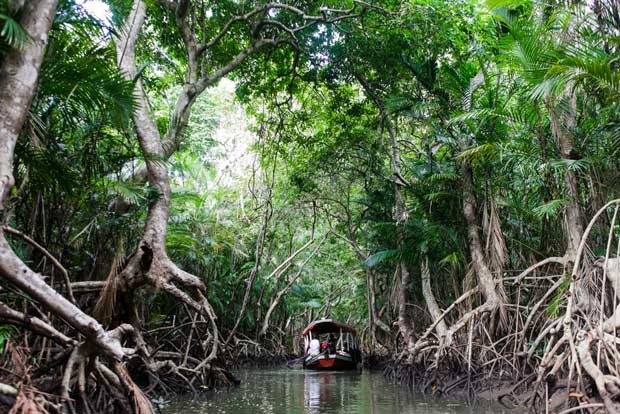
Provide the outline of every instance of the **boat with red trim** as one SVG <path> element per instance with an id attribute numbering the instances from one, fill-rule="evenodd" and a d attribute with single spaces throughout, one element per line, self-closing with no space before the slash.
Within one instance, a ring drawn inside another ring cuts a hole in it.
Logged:
<path id="1" fill-rule="evenodd" d="M 330 319 L 321 319 L 312 322 L 306 327 L 302 333 L 304 344 L 304 354 L 303 365 L 305 369 L 322 370 L 336 370 L 357 369 L 361 363 L 361 354 L 355 329 L 343 323 Z"/>

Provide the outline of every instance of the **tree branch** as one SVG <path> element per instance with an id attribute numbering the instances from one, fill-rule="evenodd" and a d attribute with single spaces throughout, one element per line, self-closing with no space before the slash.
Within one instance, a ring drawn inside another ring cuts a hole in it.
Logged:
<path id="1" fill-rule="evenodd" d="M 70 280 L 68 272 L 56 258 L 47 250 L 31 238 L 23 233 L 19 231 L 8 226 L 3 227 L 4 232 L 19 237 L 25 241 L 30 244 L 42 253 L 46 257 L 50 260 L 55 267 L 62 273 L 64 281 L 65 286 L 67 290 L 67 295 L 72 303 L 76 303 L 75 297 L 74 297 Z"/>

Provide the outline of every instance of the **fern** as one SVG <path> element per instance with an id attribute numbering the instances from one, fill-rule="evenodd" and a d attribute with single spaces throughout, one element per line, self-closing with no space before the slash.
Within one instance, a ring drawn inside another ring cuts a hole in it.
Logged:
<path id="1" fill-rule="evenodd" d="M 442 258 L 439 262 L 440 265 L 445 266 L 449 266 L 455 268 L 459 266 L 459 256 L 457 252 L 453 252 Z"/>
<path id="2" fill-rule="evenodd" d="M 136 185 L 126 181 L 116 181 L 111 183 L 110 189 L 116 196 L 120 196 L 123 200 L 125 202 L 130 205 L 136 205 L 140 204 L 144 202 L 148 199 L 146 187 L 142 185 Z"/>
<path id="3" fill-rule="evenodd" d="M 560 170 L 564 170 L 564 169 L 577 172 L 583 172 L 587 171 L 591 164 L 590 160 L 586 158 L 583 158 L 578 160 L 568 159 L 561 159 L 555 160 L 551 162 L 551 166 L 555 169 Z"/>

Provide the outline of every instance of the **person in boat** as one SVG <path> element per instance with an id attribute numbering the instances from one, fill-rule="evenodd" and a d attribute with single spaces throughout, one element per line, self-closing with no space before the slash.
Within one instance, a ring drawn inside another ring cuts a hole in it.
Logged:
<path id="1" fill-rule="evenodd" d="M 321 343 L 321 350 L 326 356 L 329 355 L 329 342 L 328 338 L 324 338 L 326 339 Z"/>
<path id="2" fill-rule="evenodd" d="M 312 356 L 318 355 L 320 352 L 320 344 L 319 340 L 315 338 L 310 341 L 309 347 L 308 354 Z"/>
<path id="3" fill-rule="evenodd" d="M 328 344 L 329 353 L 336 353 L 336 345 L 337 341 L 335 336 L 333 333 L 329 335 Z"/>

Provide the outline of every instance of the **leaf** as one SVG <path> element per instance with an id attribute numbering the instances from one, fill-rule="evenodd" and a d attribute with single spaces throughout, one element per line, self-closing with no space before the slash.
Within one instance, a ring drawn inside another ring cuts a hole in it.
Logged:
<path id="1" fill-rule="evenodd" d="M 459 263 L 459 260 L 457 252 L 452 252 L 440 260 L 439 263 L 441 265 L 447 265 L 453 267 L 457 267 Z"/>
<path id="2" fill-rule="evenodd" d="M 122 198 L 124 202 L 130 205 L 135 205 L 139 204 L 147 199 L 147 196 L 145 188 L 143 185 L 136 185 L 129 182 L 121 181 L 116 181 L 111 183 L 111 188 L 114 193 Z"/>
<path id="3" fill-rule="evenodd" d="M 429 183 L 433 183 L 454 182 L 458 181 L 460 178 L 457 174 L 453 173 L 435 173 L 433 174 L 428 176 L 426 179 Z"/>
<path id="4" fill-rule="evenodd" d="M 367 268 L 371 268 L 377 265 L 385 260 L 393 257 L 398 255 L 399 251 L 394 249 L 389 249 L 391 250 L 386 250 L 380 251 L 372 255 L 366 259 L 363 263 L 363 267 Z"/>
<path id="5" fill-rule="evenodd" d="M 500 157 L 501 149 L 498 145 L 491 143 L 485 143 L 468 149 L 461 152 L 456 158 L 461 161 L 466 161 L 473 164 L 474 163 L 485 161 L 490 162 L 499 158 Z"/>
<path id="6" fill-rule="evenodd" d="M 17 49 L 22 49 L 30 39 L 28 35 L 19 24 L 19 23 L 10 16 L 0 13 L 0 22 L 2 29 L 0 32 L 0 37 L 10 46 Z"/>
<path id="7" fill-rule="evenodd" d="M 300 303 L 301 306 L 303 307 L 314 308 L 314 309 L 321 308 L 321 303 L 314 299 L 309 301 Z"/>
<path id="8" fill-rule="evenodd" d="M 433 202 L 438 201 L 443 198 L 446 197 L 453 195 L 453 193 L 444 191 L 437 191 L 439 192 L 434 192 L 426 194 L 424 197 L 429 201 Z"/>
<path id="9" fill-rule="evenodd" d="M 557 215 L 558 211 L 564 207 L 567 203 L 567 199 L 557 199 L 549 201 L 549 202 L 534 208 L 533 212 L 536 217 L 543 218 L 543 217 L 548 219 Z"/>
<path id="10" fill-rule="evenodd" d="M 576 160 L 570 159 L 563 159 L 555 160 L 551 162 L 551 166 L 558 170 L 568 169 L 569 171 L 584 172 L 590 167 L 591 162 L 586 158 Z"/>
<path id="11" fill-rule="evenodd" d="M 489 11 L 497 8 L 516 9 L 521 6 L 529 3 L 528 0 L 487 0 L 484 2 Z"/>
<path id="12" fill-rule="evenodd" d="M 19 333 L 18 329 L 13 325 L 5 324 L 1 325 L 0 326 L 0 352 L 3 352 L 5 344 L 10 337 Z"/>

